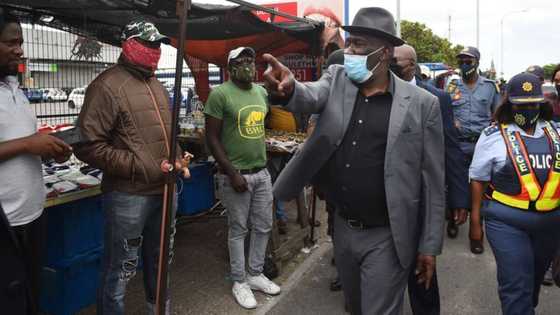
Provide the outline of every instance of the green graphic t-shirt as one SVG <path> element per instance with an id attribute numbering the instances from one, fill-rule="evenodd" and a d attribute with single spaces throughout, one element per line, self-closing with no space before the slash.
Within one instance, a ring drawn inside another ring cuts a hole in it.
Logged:
<path id="1" fill-rule="evenodd" d="M 265 134 L 265 117 L 268 112 L 267 93 L 265 89 L 258 85 L 254 84 L 250 90 L 245 90 L 238 88 L 231 80 L 214 88 L 211 92 L 205 105 L 204 113 L 208 115 L 223 121 L 221 136 L 221 140 L 226 152 L 228 158 L 236 169 L 243 170 L 266 166 L 267 159 L 266 155 Z"/>

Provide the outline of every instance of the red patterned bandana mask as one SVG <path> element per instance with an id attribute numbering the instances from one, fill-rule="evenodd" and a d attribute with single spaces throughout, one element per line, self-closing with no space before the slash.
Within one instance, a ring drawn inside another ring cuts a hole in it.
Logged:
<path id="1" fill-rule="evenodd" d="M 127 60 L 133 64 L 143 67 L 152 71 L 156 71 L 158 64 L 161 54 L 161 48 L 154 48 L 148 47 L 135 40 L 132 38 L 127 40 L 122 43 L 122 51 Z"/>

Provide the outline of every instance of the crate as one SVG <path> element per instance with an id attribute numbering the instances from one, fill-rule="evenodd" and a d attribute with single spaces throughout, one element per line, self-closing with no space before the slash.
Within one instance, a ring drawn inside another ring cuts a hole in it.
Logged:
<path id="1" fill-rule="evenodd" d="M 39 306 L 41 312 L 52 315 L 71 315 L 86 307 L 95 303 L 96 299 L 96 293 L 99 281 L 99 272 L 101 267 L 102 249 L 100 248 L 76 257 L 72 260 L 65 261 L 65 264 L 56 266 L 43 267 L 41 271 L 41 290 Z"/>
<path id="2" fill-rule="evenodd" d="M 47 251 L 46 266 L 60 265 L 64 265 L 66 261 L 71 261 L 76 257 L 103 246 L 103 222 L 104 216 L 102 207 L 101 196 L 96 196 L 65 204 L 48 208 L 44 211 L 47 215 L 47 236 L 46 245 Z"/>
<path id="3" fill-rule="evenodd" d="M 183 215 L 194 215 L 209 209 L 213 206 L 215 201 L 214 188 L 214 179 L 212 167 L 212 162 L 204 162 L 202 163 L 192 164 L 189 168 L 191 176 L 189 179 L 181 178 L 178 183 L 178 190 L 180 193 L 178 197 L 178 206 L 177 213 Z"/>

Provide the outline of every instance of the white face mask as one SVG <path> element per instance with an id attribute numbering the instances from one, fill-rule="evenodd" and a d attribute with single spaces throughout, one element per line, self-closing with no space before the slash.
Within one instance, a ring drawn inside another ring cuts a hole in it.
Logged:
<path id="1" fill-rule="evenodd" d="M 382 62 L 379 59 L 377 63 L 370 71 L 367 66 L 367 63 L 369 56 L 379 53 L 382 49 L 386 48 L 383 46 L 368 55 L 358 55 L 344 54 L 344 62 L 345 70 L 349 78 L 353 81 L 360 84 L 366 82 L 373 76 L 374 72 Z"/>

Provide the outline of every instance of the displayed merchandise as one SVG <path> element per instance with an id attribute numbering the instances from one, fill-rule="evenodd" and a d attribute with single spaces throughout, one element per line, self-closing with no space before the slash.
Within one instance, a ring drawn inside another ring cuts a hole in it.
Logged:
<path id="1" fill-rule="evenodd" d="M 267 150 L 271 151 L 280 152 L 294 153 L 298 148 L 302 144 L 303 144 L 307 136 L 305 133 L 290 132 L 274 130 L 270 130 L 266 129 L 266 140 Z"/>
<path id="2" fill-rule="evenodd" d="M 93 188 L 98 186 L 101 184 L 102 176 L 102 171 L 84 164 L 72 155 L 70 159 L 64 163 L 46 162 L 43 163 L 43 178 L 46 189 L 46 195 L 47 199 L 56 198 L 57 196 L 66 194 L 72 192 Z"/>

